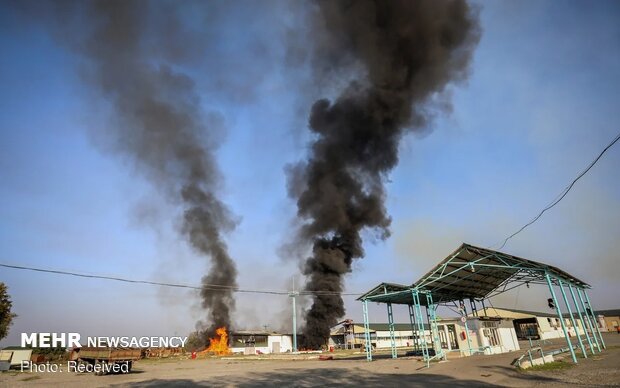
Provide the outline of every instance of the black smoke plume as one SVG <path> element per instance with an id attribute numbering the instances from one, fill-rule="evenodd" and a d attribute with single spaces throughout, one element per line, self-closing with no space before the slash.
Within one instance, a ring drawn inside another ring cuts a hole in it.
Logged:
<path id="1" fill-rule="evenodd" d="M 233 290 L 236 286 L 236 267 L 223 240 L 223 234 L 236 226 L 230 213 L 217 195 L 220 178 L 214 155 L 223 121 L 216 113 L 205 114 L 193 80 L 188 70 L 197 58 L 205 55 L 204 47 L 205 34 L 188 26 L 181 19 L 179 13 L 193 9 L 176 7 L 174 2 L 121 0 L 100 1 L 73 1 L 33 2 L 25 7 L 52 26 L 54 35 L 83 59 L 83 78 L 90 90 L 107 101 L 115 118 L 104 136 L 111 144 L 113 151 L 129 159 L 154 185 L 156 189 L 183 209 L 182 232 L 196 251 L 210 260 L 210 270 L 202 279 L 202 306 L 207 312 L 204 336 L 213 336 L 216 327 L 230 326 L 234 305 Z"/>
<path id="2" fill-rule="evenodd" d="M 313 295 L 313 302 L 305 317 L 305 348 L 319 348 L 329 336 L 329 330 L 345 312 L 342 296 L 343 276 L 351 271 L 353 260 L 364 256 L 361 232 L 365 229 L 375 230 L 381 238 L 389 237 L 391 220 L 386 211 L 384 183 L 388 174 L 397 165 L 399 142 L 406 132 L 419 130 L 427 126 L 429 103 L 452 82 L 462 80 L 467 76 L 471 56 L 479 38 L 477 15 L 464 1 L 327 0 L 318 2 L 312 23 L 316 41 L 313 63 L 317 79 L 330 72 L 341 72 L 344 67 L 355 73 L 355 77 L 334 101 L 320 99 L 313 104 L 308 125 L 314 136 L 308 160 L 291 168 L 289 172 L 289 194 L 297 200 L 298 216 L 305 221 L 299 232 L 300 238 L 312 243 L 312 254 L 305 262 L 303 272 L 307 276 L 306 291 L 322 291 Z"/>

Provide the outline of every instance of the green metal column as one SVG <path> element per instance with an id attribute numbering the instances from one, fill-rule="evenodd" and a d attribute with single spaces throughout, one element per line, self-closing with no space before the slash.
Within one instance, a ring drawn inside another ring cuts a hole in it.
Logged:
<path id="1" fill-rule="evenodd" d="M 578 341 L 580 347 L 585 358 L 587 358 L 587 353 L 577 326 L 568 300 L 564 289 L 562 281 L 558 278 L 556 278 L 558 282 L 562 295 L 564 301 L 573 327 L 575 331 Z"/>
<path id="2" fill-rule="evenodd" d="M 414 305 L 414 309 L 416 321 L 418 326 L 418 330 L 419 344 L 422 351 L 423 357 L 426 362 L 429 359 L 429 355 L 427 345 L 424 324 L 420 304 L 419 293 L 417 289 L 412 289 L 412 294 Z"/>
<path id="3" fill-rule="evenodd" d="M 297 331 L 296 324 L 297 326 L 296 319 L 296 300 L 295 296 L 292 297 L 293 311 L 293 351 L 297 353 L 297 338 L 296 329 Z"/>
<path id="4" fill-rule="evenodd" d="M 372 361 L 372 351 L 371 338 L 369 326 L 368 304 L 365 298 L 362 302 L 364 322 L 365 347 L 366 353 L 367 361 Z"/>
<path id="5" fill-rule="evenodd" d="M 431 326 L 431 321 L 429 313 L 429 305 L 428 298 L 425 293 L 425 297 L 427 301 L 427 305 L 425 307 L 425 314 L 427 323 L 429 328 L 430 340 L 431 340 L 430 347 L 434 349 L 434 339 Z"/>
<path id="6" fill-rule="evenodd" d="M 560 321 L 562 329 L 572 357 L 574 363 L 577 363 L 577 360 L 572 343 L 568 334 L 564 320 L 562 316 L 561 310 L 554 291 L 550 276 L 547 272 L 545 277 L 554 303 L 558 317 Z"/>
<path id="7" fill-rule="evenodd" d="M 598 322 L 595 315 L 594 309 L 591 303 L 588 295 L 585 290 L 584 288 L 583 291 L 588 305 L 590 309 L 590 311 L 592 315 L 594 324 L 604 350 L 605 348 L 606 350 L 606 346 L 602 337 L 601 333 L 599 329 Z"/>
<path id="8" fill-rule="evenodd" d="M 588 313 L 588 310 L 580 291 L 580 288 L 577 288 L 577 294 L 578 296 L 584 311 L 584 316 L 585 314 L 587 324 L 590 330 L 590 332 L 594 340 L 599 353 L 602 351 L 594 328 L 591 321 L 590 316 Z"/>
<path id="9" fill-rule="evenodd" d="M 430 292 L 426 294 L 428 302 L 429 322 L 431 329 L 431 334 L 433 338 L 433 348 L 435 352 L 435 358 L 444 357 L 443 349 L 441 345 L 441 341 L 439 335 L 439 331 L 437 323 L 437 318 L 436 311 L 438 306 L 434 303 L 432 298 L 432 294 Z"/>
<path id="10" fill-rule="evenodd" d="M 392 358 L 397 358 L 397 354 L 395 338 L 394 325 L 392 306 L 392 305 L 389 301 L 387 304 L 388 319 L 388 323 L 390 334 L 391 348 Z"/>
<path id="11" fill-rule="evenodd" d="M 298 292 L 294 291 L 293 292 L 289 292 L 288 296 L 292 299 L 293 321 L 292 331 L 293 333 L 293 352 L 297 352 L 298 351 L 297 344 L 297 333 L 296 312 L 296 298 L 299 294 Z"/>
<path id="12" fill-rule="evenodd" d="M 418 350 L 418 340 L 416 337 L 416 331 L 415 314 L 414 310 L 413 305 L 409 304 L 408 306 L 409 310 L 409 314 L 412 332 L 412 338 L 413 344 L 412 342 L 413 348 L 414 350 Z"/>
<path id="13" fill-rule="evenodd" d="M 578 303 L 573 290 L 571 283 L 568 283 L 568 288 L 580 319 L 582 330 L 584 333 L 588 343 L 590 350 L 590 351 L 593 355 L 595 354 L 592 341 L 591 340 L 587 330 L 587 326 L 586 322 L 585 322 Z"/>
<path id="14" fill-rule="evenodd" d="M 462 315 L 465 319 L 464 324 L 465 332 L 468 345 L 468 351 L 470 356 L 473 354 L 471 344 L 471 340 L 469 335 L 469 331 L 467 321 L 467 317 L 466 308 L 464 303 L 461 299 L 460 304 L 461 302 L 462 311 Z"/>

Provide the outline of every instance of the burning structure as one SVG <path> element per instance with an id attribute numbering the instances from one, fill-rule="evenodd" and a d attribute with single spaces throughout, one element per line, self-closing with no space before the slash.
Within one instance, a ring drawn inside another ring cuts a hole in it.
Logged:
<path id="1" fill-rule="evenodd" d="M 318 1 L 311 24 L 315 27 L 314 68 L 317 79 L 324 77 L 325 73 L 348 72 L 355 76 L 333 101 L 321 98 L 312 105 L 308 126 L 314 135 L 307 160 L 289 168 L 289 195 L 296 200 L 298 217 L 305 222 L 298 231 L 299 240 L 312 246 L 311 254 L 305 261 L 302 272 L 307 276 L 306 291 L 314 293 L 311 307 L 305 313 L 305 348 L 317 348 L 325 344 L 330 334 L 330 329 L 345 312 L 342 296 L 343 276 L 351 271 L 353 261 L 364 256 L 361 232 L 367 229 L 374 231 L 380 239 L 389 237 L 390 218 L 385 207 L 385 180 L 398 161 L 399 142 L 406 133 L 421 130 L 426 127 L 437 102 L 450 83 L 464 79 L 467 75 L 472 52 L 479 38 L 479 30 L 476 12 L 464 1 L 369 1 Z"/>
<path id="2" fill-rule="evenodd" d="M 228 344 L 229 340 L 228 333 L 225 327 L 221 327 L 216 329 L 216 337 L 210 339 L 209 345 L 203 352 L 207 353 L 211 353 L 217 355 L 226 355 L 231 353 L 231 351 Z"/>

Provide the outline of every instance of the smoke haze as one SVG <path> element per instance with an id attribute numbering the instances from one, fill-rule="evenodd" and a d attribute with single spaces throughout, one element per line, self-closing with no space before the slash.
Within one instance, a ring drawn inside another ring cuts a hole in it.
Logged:
<path id="1" fill-rule="evenodd" d="M 201 303 L 207 314 L 201 326 L 205 336 L 211 336 L 217 327 L 230 325 L 235 303 L 232 290 L 236 287 L 237 270 L 223 239 L 224 233 L 231 231 L 235 225 L 234 218 L 217 194 L 221 179 L 214 155 L 224 128 L 223 118 L 215 112 L 204 112 L 190 72 L 186 70 L 205 51 L 200 29 L 194 30 L 179 19 L 181 12 L 187 12 L 187 8 L 174 7 L 174 3 L 138 1 L 69 2 L 30 3 L 38 17 L 45 17 L 55 36 L 82 58 L 82 79 L 94 93 L 108 102 L 114 118 L 105 134 L 96 134 L 97 138 L 106 140 L 108 148 L 128 159 L 145 175 L 160 193 L 182 208 L 182 222 L 181 231 L 196 251 L 209 260 L 210 269 L 202 279 Z"/>

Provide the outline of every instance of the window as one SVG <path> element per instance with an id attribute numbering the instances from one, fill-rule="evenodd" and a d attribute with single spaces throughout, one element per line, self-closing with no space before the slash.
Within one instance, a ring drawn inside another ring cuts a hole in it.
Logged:
<path id="1" fill-rule="evenodd" d="M 365 339 L 365 334 L 363 333 L 357 333 L 353 336 L 358 339 Z M 377 338 L 376 333 L 372 333 L 371 331 L 370 336 L 372 340 L 375 340 Z"/>
<path id="2" fill-rule="evenodd" d="M 259 347 L 268 347 L 268 335 L 254 335 L 246 334 L 242 335 L 232 334 L 230 340 L 231 346 L 236 347 L 254 346 Z"/>
<path id="3" fill-rule="evenodd" d="M 494 347 L 496 346 L 500 346 L 500 342 L 498 332 L 496 328 L 488 328 L 488 327 L 483 329 L 483 333 L 486 338 L 488 339 L 489 345 Z"/>

